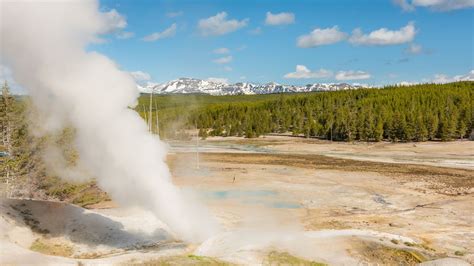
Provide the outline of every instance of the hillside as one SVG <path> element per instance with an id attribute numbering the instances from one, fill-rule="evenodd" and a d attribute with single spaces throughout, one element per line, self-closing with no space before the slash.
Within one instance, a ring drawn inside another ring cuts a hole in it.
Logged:
<path id="1" fill-rule="evenodd" d="M 183 136 L 184 130 L 198 128 L 202 137 L 210 136 L 237 136 L 254 137 L 270 133 L 288 133 L 299 136 L 348 141 L 358 140 L 365 141 L 378 141 L 383 140 L 402 141 L 448 140 L 468 137 L 473 127 L 473 103 L 474 83 L 469 81 L 446 84 L 426 84 L 411 86 L 399 86 L 376 89 L 365 89 L 329 92 L 226 96 L 192 95 L 158 95 L 153 97 L 153 109 L 152 130 L 159 128 L 161 138 L 172 138 Z M 148 116 L 149 95 L 143 95 L 136 109 L 143 117 Z M 159 127 L 156 126 L 156 115 L 158 115 Z"/>

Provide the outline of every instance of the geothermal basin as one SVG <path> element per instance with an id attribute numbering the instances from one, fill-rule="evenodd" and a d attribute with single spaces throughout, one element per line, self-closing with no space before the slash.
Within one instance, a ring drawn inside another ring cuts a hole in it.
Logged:
<path id="1" fill-rule="evenodd" d="M 221 231 L 203 242 L 195 243 L 184 242 L 149 212 L 136 208 L 124 208 L 112 202 L 102 202 L 85 209 L 65 203 L 19 199 L 2 200 L 1 206 L 2 250 L 0 254 L 2 263 L 11 264 L 44 263 L 56 264 L 80 262 L 84 264 L 147 263 L 168 263 L 172 265 L 227 264 L 253 265 L 268 264 L 292 264 L 318 263 L 330 265 L 379 264 L 413 265 L 434 260 L 448 265 L 473 263 L 473 207 L 472 142 L 430 143 L 413 146 L 378 144 L 372 146 L 353 144 L 331 144 L 316 140 L 312 142 L 283 137 L 269 137 L 253 140 L 212 138 L 201 142 L 203 152 L 197 156 L 194 142 L 180 143 L 179 150 L 172 150 L 166 161 L 172 170 L 173 180 L 181 189 L 193 191 L 197 199 L 204 203 L 222 226 Z M 389 161 L 404 154 L 407 161 L 411 153 L 419 159 L 413 164 Z M 431 165 L 433 155 L 450 164 L 442 167 Z M 450 149 L 464 158 L 443 152 Z M 453 166 L 452 161 L 462 161 Z"/>

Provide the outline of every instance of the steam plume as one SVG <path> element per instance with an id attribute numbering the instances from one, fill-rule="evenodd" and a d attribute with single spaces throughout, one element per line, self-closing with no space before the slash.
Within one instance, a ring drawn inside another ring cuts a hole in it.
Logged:
<path id="1" fill-rule="evenodd" d="M 15 80 L 28 91 L 41 115 L 42 128 L 47 132 L 55 132 L 71 124 L 76 130 L 76 145 L 80 155 L 81 165 L 97 178 L 98 185 L 110 194 L 112 198 L 122 204 L 139 205 L 150 209 L 177 234 L 188 240 L 203 240 L 213 232 L 213 223 L 209 218 L 208 213 L 194 201 L 186 200 L 181 191 L 172 184 L 169 171 L 165 163 L 166 147 L 159 139 L 148 133 L 145 122 L 129 107 L 135 105 L 138 94 L 135 83 L 129 74 L 118 69 L 115 63 L 101 54 L 87 50 L 89 44 L 99 41 L 99 35 L 124 28 L 126 21 L 114 10 L 107 12 L 100 12 L 98 2 L 93 0 L 53 1 L 16 1 L 0 0 L 1 19 L 0 23 L 1 53 L 0 61 L 12 69 Z"/>

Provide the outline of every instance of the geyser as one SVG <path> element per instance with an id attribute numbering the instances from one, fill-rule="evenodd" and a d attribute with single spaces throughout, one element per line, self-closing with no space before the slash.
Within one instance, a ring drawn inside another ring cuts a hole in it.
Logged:
<path id="1" fill-rule="evenodd" d="M 1 22 L 0 26 L 1 52 L 0 61 L 12 70 L 15 80 L 28 91 L 39 114 L 42 130 L 50 135 L 67 126 L 73 126 L 76 131 L 75 143 L 80 154 L 81 166 L 97 178 L 98 185 L 110 194 L 113 199 L 121 204 L 142 206 L 152 211 L 176 233 L 185 240 L 198 241 L 205 239 L 215 232 L 216 225 L 207 210 L 172 184 L 169 169 L 165 163 L 166 147 L 158 138 L 148 133 L 146 124 L 137 113 L 129 108 L 135 104 L 138 93 L 135 83 L 129 74 L 118 69 L 115 63 L 101 54 L 87 50 L 88 45 L 102 41 L 100 35 L 122 28 L 127 24 L 114 9 L 108 12 L 100 12 L 98 1 L 88 0 L 66 1 L 16 1 L 0 0 Z"/>

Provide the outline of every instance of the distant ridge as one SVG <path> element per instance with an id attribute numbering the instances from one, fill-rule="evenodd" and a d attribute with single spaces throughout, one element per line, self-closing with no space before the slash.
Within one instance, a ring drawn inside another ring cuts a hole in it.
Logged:
<path id="1" fill-rule="evenodd" d="M 231 84 L 223 82 L 190 78 L 180 78 L 162 84 L 150 83 L 144 86 L 139 85 L 138 88 L 140 92 L 147 93 L 153 91 L 158 94 L 194 94 L 199 93 L 213 95 L 240 95 L 263 94 L 279 93 L 300 92 L 333 91 L 345 90 L 352 89 L 367 88 L 367 86 L 344 83 L 319 83 L 309 84 L 302 86 L 288 85 L 284 85 L 272 82 L 271 83 L 261 84 L 246 83 L 242 82 Z"/>

